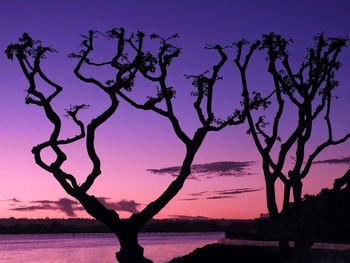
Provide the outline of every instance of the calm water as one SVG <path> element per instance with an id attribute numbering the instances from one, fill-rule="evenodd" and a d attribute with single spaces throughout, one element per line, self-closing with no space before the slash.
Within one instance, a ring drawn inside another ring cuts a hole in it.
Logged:
<path id="1" fill-rule="evenodd" d="M 119 244 L 116 238 L 113 234 L 49 234 L 45 235 L 0 235 L 0 263 L 75 263 L 79 262 L 86 263 L 116 263 L 115 252 L 119 251 Z M 219 239 L 224 237 L 224 233 L 145 233 L 140 235 L 139 239 L 140 243 L 145 249 L 145 256 L 151 259 L 156 263 L 161 263 L 166 262 L 175 257 L 187 254 L 196 248 L 204 246 L 205 244 L 214 243 Z"/>

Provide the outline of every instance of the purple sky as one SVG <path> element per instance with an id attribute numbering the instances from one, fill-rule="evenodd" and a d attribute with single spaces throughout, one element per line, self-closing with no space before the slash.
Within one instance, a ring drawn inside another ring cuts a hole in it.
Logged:
<path id="1" fill-rule="evenodd" d="M 175 110 L 183 128 L 191 134 L 199 125 L 192 106 L 193 98 L 189 95 L 193 88 L 190 81 L 184 78 L 184 74 L 199 74 L 212 67 L 219 59 L 216 53 L 203 48 L 207 43 L 229 45 L 243 38 L 253 41 L 265 33 L 274 32 L 296 41 L 290 48 L 292 54 L 291 63 L 295 66 L 301 63 L 307 47 L 312 46 L 312 37 L 318 33 L 323 33 L 327 36 L 350 36 L 350 2 L 346 0 L 330 1 L 323 0 L 313 1 L 309 0 L 281 1 L 274 0 L 234 1 L 151 1 L 28 1 L 4 0 L 0 9 L 1 53 L 24 32 L 28 32 L 33 38 L 42 40 L 45 45 L 53 46 L 58 52 L 49 56 L 43 63 L 43 68 L 48 76 L 63 86 L 64 90 L 54 103 L 55 109 L 63 115 L 65 109 L 71 104 L 90 104 L 91 108 L 80 115 L 86 122 L 105 108 L 106 97 L 93 86 L 83 84 L 75 78 L 73 71 L 76 61 L 68 58 L 68 54 L 79 49 L 80 36 L 92 28 L 103 32 L 116 27 L 124 27 L 128 34 L 140 30 L 147 34 L 157 33 L 165 37 L 179 32 L 180 38 L 173 42 L 182 48 L 182 53 L 170 68 L 168 81 L 177 91 Z M 0 58 L 0 146 L 0 217 L 41 217 L 88 216 L 76 203 L 65 200 L 68 196 L 51 175 L 37 167 L 30 151 L 32 146 L 48 138 L 51 128 L 41 108 L 23 104 L 28 85 L 17 63 L 8 61 L 3 54 Z M 122 216 L 135 211 L 158 196 L 172 180 L 173 176 L 156 171 L 166 168 L 175 168 L 180 165 L 184 154 L 184 147 L 174 134 L 169 121 L 150 112 L 140 112 L 122 103 L 113 117 L 97 131 L 96 148 L 103 163 L 101 175 L 89 193 L 99 197 L 111 207 L 120 211 Z M 244 131 L 248 128 L 244 125 L 240 127 L 230 127 L 219 133 L 209 134 L 194 160 L 195 164 L 217 163 L 197 167 L 197 173 L 187 181 L 179 195 L 159 214 L 160 218 L 177 215 L 234 218 L 253 218 L 266 211 L 264 188 L 260 157 L 251 139 Z M 304 193 L 315 193 L 324 187 L 331 187 L 333 179 L 344 174 L 349 164 L 349 141 L 342 145 L 325 151 L 317 160 L 345 159 L 341 162 L 325 162 L 314 165 L 304 183 Z M 340 85 L 336 93 L 339 97 L 332 109 L 335 133 L 339 137 L 350 131 L 350 49 L 346 48 L 340 56 L 343 67 L 337 75 Z M 223 118 L 239 105 L 241 88 L 239 75 L 232 60 L 235 54 L 233 50 L 226 50 L 231 60 L 225 66 L 222 73 L 225 79 L 216 86 L 214 97 L 214 110 Z M 254 56 L 248 71 L 248 79 L 251 89 L 258 89 L 265 93 L 273 87 L 263 55 Z M 64 167 L 82 181 L 91 167 L 82 142 L 67 148 L 68 160 Z M 154 84 L 139 79 L 135 86 L 134 98 L 141 101 L 154 93 Z M 113 43 L 100 38 L 96 43 L 96 58 L 107 58 L 113 55 Z M 69 120 L 64 120 L 63 138 L 78 131 Z M 111 72 L 96 72 L 87 70 L 86 74 L 92 74 L 101 79 L 107 79 Z M 322 128 L 316 129 L 311 148 L 325 134 Z M 294 116 L 287 116 L 282 130 L 288 132 Z M 155 49 L 155 42 L 146 38 L 146 46 Z"/>

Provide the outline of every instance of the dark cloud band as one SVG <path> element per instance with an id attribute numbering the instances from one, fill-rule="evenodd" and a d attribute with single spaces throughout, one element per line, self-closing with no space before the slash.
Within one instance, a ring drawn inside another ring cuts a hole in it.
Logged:
<path id="1" fill-rule="evenodd" d="M 209 199 L 207 200 L 214 199 L 222 199 L 235 198 L 237 195 L 246 193 L 255 192 L 263 190 L 263 188 L 239 188 L 235 189 L 228 189 L 222 190 L 208 191 L 204 191 L 188 194 L 188 198 L 181 199 L 181 200 L 186 201 L 193 201 L 201 199 Z"/>
<path id="2" fill-rule="evenodd" d="M 312 163 L 317 164 L 350 164 L 350 157 L 346 157 L 344 158 L 338 158 L 322 160 L 318 161 L 315 161 Z"/>
<path id="3" fill-rule="evenodd" d="M 191 168 L 192 173 L 190 178 L 194 179 L 207 178 L 211 178 L 221 176 L 231 176 L 238 177 L 248 175 L 250 175 L 249 168 L 256 163 L 253 161 L 236 162 L 226 161 L 218 162 L 199 164 L 192 165 Z M 170 167 L 158 169 L 149 169 L 145 170 L 155 174 L 163 174 L 167 175 L 176 176 L 179 174 L 181 167 L 179 166 L 173 166 L 175 167 Z"/>

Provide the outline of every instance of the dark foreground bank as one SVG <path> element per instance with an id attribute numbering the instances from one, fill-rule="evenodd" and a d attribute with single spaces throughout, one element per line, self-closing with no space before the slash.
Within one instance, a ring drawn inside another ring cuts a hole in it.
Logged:
<path id="1" fill-rule="evenodd" d="M 278 248 L 274 247 L 268 247 L 248 246 L 244 245 L 240 246 L 235 245 L 211 244 L 195 250 L 189 254 L 182 257 L 175 258 L 168 263 L 193 263 L 197 262 L 206 263 L 255 263 L 259 262 L 278 263 L 282 263 L 282 261 Z M 331 250 L 313 249 L 308 252 L 303 261 L 303 263 L 323 263 L 327 262 L 332 263 L 346 263 L 350 262 L 350 251 L 341 251 Z"/>

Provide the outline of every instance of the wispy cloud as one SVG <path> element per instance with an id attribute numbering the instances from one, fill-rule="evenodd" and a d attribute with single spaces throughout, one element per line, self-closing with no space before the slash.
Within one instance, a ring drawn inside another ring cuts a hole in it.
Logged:
<path id="1" fill-rule="evenodd" d="M 206 179 L 221 176 L 230 176 L 239 177 L 252 174 L 248 169 L 257 162 L 251 161 L 236 162 L 226 161 L 221 162 L 217 162 L 200 164 L 196 164 L 191 166 L 191 170 L 192 172 L 190 178 L 195 179 L 199 179 L 204 178 Z M 149 169 L 145 170 L 155 174 L 163 174 L 167 175 L 176 176 L 179 174 L 181 167 L 179 166 L 172 167 L 168 167 L 159 169 Z"/>
<path id="2" fill-rule="evenodd" d="M 10 198 L 12 199 L 8 199 L 5 201 L 10 201 L 14 203 L 22 202 L 16 198 Z"/>
<path id="3" fill-rule="evenodd" d="M 235 198 L 237 195 L 247 193 L 260 191 L 263 189 L 261 188 L 237 188 L 235 189 L 216 190 L 214 191 L 204 191 L 188 194 L 188 197 L 186 198 L 181 199 L 181 200 L 186 201 L 193 201 L 201 199 L 222 199 Z"/>
<path id="4" fill-rule="evenodd" d="M 208 196 L 210 197 L 206 197 L 206 199 L 226 199 L 235 198 L 235 196 Z"/>
<path id="5" fill-rule="evenodd" d="M 19 203 L 22 202 L 16 198 L 9 198 L 11 199 L 0 200 L 1 202 L 5 202 L 9 203 L 9 206 L 15 206 Z"/>
<path id="6" fill-rule="evenodd" d="M 215 191 L 213 192 L 222 195 L 234 195 L 243 194 L 245 193 L 254 192 L 262 190 L 262 188 L 236 188 L 238 189 L 233 189 L 223 190 Z"/>
<path id="7" fill-rule="evenodd" d="M 20 205 L 14 208 L 10 208 L 9 210 L 20 211 L 27 211 L 46 210 L 54 210 L 63 212 L 68 216 L 73 217 L 77 216 L 76 215 L 75 211 L 80 210 L 82 210 L 82 207 L 80 207 L 78 202 L 67 198 L 60 198 L 60 199 L 56 201 L 50 200 L 38 200 L 29 202 L 33 205 Z"/>
<path id="8" fill-rule="evenodd" d="M 313 164 L 350 164 L 350 157 L 346 157 L 342 158 L 338 158 L 322 160 L 318 161 L 314 161 Z"/>
<path id="9" fill-rule="evenodd" d="M 10 202 L 10 206 L 9 210 L 18 211 L 28 211 L 28 212 L 40 210 L 44 210 L 59 211 L 64 213 L 68 216 L 73 217 L 77 217 L 76 212 L 84 210 L 78 201 L 73 200 L 66 198 L 61 198 L 57 200 L 40 200 L 30 201 L 29 204 L 25 202 L 20 201 L 16 198 L 5 200 Z M 123 200 L 116 202 L 110 202 L 110 198 L 102 197 L 98 197 L 98 200 L 109 209 L 113 209 L 119 211 L 124 211 L 132 213 L 138 212 L 137 208 L 141 205 L 133 200 L 127 201 L 129 200 Z"/>

